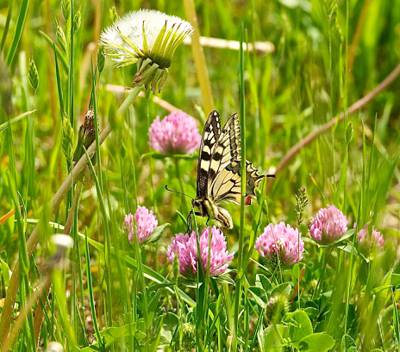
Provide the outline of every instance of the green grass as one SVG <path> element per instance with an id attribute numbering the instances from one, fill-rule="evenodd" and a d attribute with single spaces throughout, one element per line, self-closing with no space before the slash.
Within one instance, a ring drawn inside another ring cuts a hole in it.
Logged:
<path id="1" fill-rule="evenodd" d="M 283 0 L 235 2 L 221 1 L 194 1 L 201 35 L 240 41 L 272 41 L 276 50 L 270 54 L 203 47 L 206 68 L 198 50 L 183 45 L 177 49 L 164 87 L 157 96 L 197 118 L 200 130 L 213 103 L 225 121 L 232 112 L 239 112 L 243 135 L 241 155 L 271 174 L 292 146 L 335 116 L 344 113 L 344 119 L 303 147 L 274 178 L 263 181 L 251 206 L 226 205 L 234 220 L 234 229 L 225 231 L 229 250 L 236 253 L 227 275 L 211 277 L 201 270 L 195 278 L 184 278 L 166 258 L 166 250 L 174 234 L 186 232 L 190 200 L 164 187 L 195 196 L 197 154 L 165 156 L 153 151 L 148 144 L 148 127 L 155 118 L 169 113 L 145 89 L 133 89 L 130 94 L 112 92 L 106 84 L 131 87 L 136 67 L 113 68 L 109 59 L 97 54 L 100 31 L 126 12 L 148 7 L 186 18 L 184 3 L 163 0 L 78 2 L 48 0 L 0 1 L 0 347 L 33 352 L 38 345 L 43 351 L 52 340 L 60 342 L 66 351 L 198 350 L 217 351 L 359 351 L 400 351 L 399 289 L 400 285 L 400 193 L 399 80 L 395 80 L 354 114 L 345 110 L 378 85 L 400 62 L 399 40 L 400 6 L 388 0 Z M 282 221 L 300 229 L 305 245 L 304 259 L 291 267 L 267 264 L 252 247 L 266 225 Z M 320 246 L 309 237 L 308 225 L 313 215 L 327 204 L 335 204 L 348 217 L 350 230 L 343 240 L 331 246 Z M 158 240 L 145 244 L 129 243 L 123 224 L 124 214 L 135 211 L 139 204 L 154 210 L 161 228 Z M 80 163 L 89 164 L 78 177 L 66 178 L 73 167 L 73 155 L 83 117 L 91 106 L 98 129 L 94 143 Z M 386 247 L 369 257 L 360 250 L 355 234 L 366 224 L 382 231 Z M 75 239 L 64 267 L 52 267 L 55 251 L 50 241 L 51 234 L 67 232 Z M 308 204 L 299 206 L 300 188 L 304 188 Z M 47 280 L 50 285 L 41 296 L 36 289 Z M 196 217 L 195 228 L 203 229 L 206 219 Z M 32 303 L 32 308 L 16 319 Z"/>

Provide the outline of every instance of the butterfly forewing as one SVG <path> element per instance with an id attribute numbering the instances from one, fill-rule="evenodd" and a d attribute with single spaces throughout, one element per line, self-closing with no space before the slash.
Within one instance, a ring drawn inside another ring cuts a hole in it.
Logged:
<path id="1" fill-rule="evenodd" d="M 214 147 L 219 139 L 221 132 L 220 121 L 220 117 L 217 111 L 212 111 L 209 116 L 204 127 L 203 136 L 200 148 L 197 170 L 197 198 L 203 197 L 207 195 L 208 185 L 210 177 L 210 168 L 212 161 L 212 156 Z"/>

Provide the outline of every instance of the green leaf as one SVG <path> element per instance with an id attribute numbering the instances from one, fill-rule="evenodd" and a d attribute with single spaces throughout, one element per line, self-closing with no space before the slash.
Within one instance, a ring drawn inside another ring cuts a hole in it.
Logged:
<path id="1" fill-rule="evenodd" d="M 396 286 L 400 285 L 400 274 L 398 273 L 392 273 L 391 278 L 391 285 Z"/>
<path id="2" fill-rule="evenodd" d="M 255 301 L 260 307 L 265 309 L 267 306 L 265 299 L 263 298 L 264 294 L 263 290 L 257 287 L 250 287 L 248 291 L 253 297 Z"/>
<path id="3" fill-rule="evenodd" d="M 19 6 L 19 14 L 13 39 L 7 55 L 7 63 L 10 67 L 11 66 L 18 48 L 22 35 L 25 25 L 25 23 L 29 6 L 29 0 L 23 0 Z"/>
<path id="4" fill-rule="evenodd" d="M 287 335 L 287 327 L 278 323 L 277 325 L 272 325 L 260 332 L 258 336 L 258 339 L 260 350 L 266 352 L 278 352 L 283 351 L 284 344 L 284 339 Z"/>
<path id="5" fill-rule="evenodd" d="M 256 287 L 261 287 L 267 292 L 271 289 L 272 285 L 272 284 L 269 278 L 266 276 L 262 274 L 257 274 L 255 283 Z"/>
<path id="6" fill-rule="evenodd" d="M 164 223 L 163 225 L 157 226 L 150 236 L 146 241 L 147 242 L 156 242 L 161 236 L 164 231 L 170 224 L 168 223 Z"/>
<path id="7" fill-rule="evenodd" d="M 270 294 L 272 296 L 280 294 L 287 296 L 290 294 L 291 288 L 291 284 L 289 283 L 284 283 L 279 285 L 275 287 L 274 287 Z"/>
<path id="8" fill-rule="evenodd" d="M 313 333 L 313 330 L 311 322 L 306 312 L 302 310 L 298 310 L 294 312 L 286 314 L 286 319 L 289 324 L 289 336 L 292 342 L 296 344 L 302 339 L 307 336 Z"/>
<path id="9" fill-rule="evenodd" d="M 322 333 L 314 333 L 307 336 L 302 339 L 300 343 L 301 349 L 301 351 L 316 352 L 325 352 L 330 350 L 334 347 L 335 343 L 335 340 L 328 334 L 324 332 L 320 332 Z"/>

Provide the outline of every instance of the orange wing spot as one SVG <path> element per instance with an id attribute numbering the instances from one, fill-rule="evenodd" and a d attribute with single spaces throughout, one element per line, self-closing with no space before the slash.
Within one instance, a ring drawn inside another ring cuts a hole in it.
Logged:
<path id="1" fill-rule="evenodd" d="M 13 209 L 11 210 L 4 215 L 0 217 L 0 224 L 4 224 L 6 221 L 8 219 L 14 215 L 15 214 L 15 210 Z"/>
<path id="2" fill-rule="evenodd" d="M 249 195 L 245 197 L 245 205 L 251 205 L 252 201 L 252 199 L 250 195 Z"/>

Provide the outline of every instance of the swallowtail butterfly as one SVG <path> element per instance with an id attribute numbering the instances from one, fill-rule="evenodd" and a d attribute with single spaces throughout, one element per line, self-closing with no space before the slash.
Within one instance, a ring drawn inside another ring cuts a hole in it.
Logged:
<path id="1" fill-rule="evenodd" d="M 240 205 L 241 194 L 240 139 L 240 128 L 238 114 L 232 114 L 221 130 L 220 117 L 218 111 L 212 111 L 209 115 L 204 127 L 202 141 L 199 154 L 197 170 L 197 194 L 192 203 L 196 215 L 203 216 L 215 219 L 224 227 L 229 228 L 233 227 L 232 217 L 227 210 L 220 206 L 221 201 L 229 201 Z M 258 171 L 249 161 L 246 161 L 247 174 L 246 175 L 246 200 L 255 195 L 255 188 L 265 176 Z"/>

